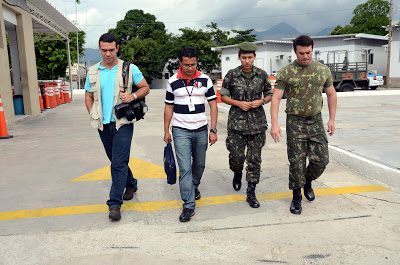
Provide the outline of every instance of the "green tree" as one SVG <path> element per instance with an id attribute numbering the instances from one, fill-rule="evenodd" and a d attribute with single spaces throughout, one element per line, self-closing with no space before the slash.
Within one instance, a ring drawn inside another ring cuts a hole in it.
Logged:
<path id="1" fill-rule="evenodd" d="M 164 23 L 156 21 L 156 18 L 153 14 L 145 13 L 141 10 L 135 9 L 127 12 L 123 20 L 118 21 L 116 28 L 108 30 L 118 39 L 120 46 L 119 56 L 123 60 L 132 62 L 139 67 L 147 81 L 151 83 L 152 78 L 160 78 L 165 65 L 167 61 L 162 50 L 163 46 L 169 41 L 170 37 L 166 32 Z"/>
<path id="2" fill-rule="evenodd" d="M 204 72 L 209 73 L 219 65 L 220 61 L 217 51 L 212 51 L 211 48 L 216 46 L 211 33 L 206 31 L 201 30 L 196 30 L 188 28 L 183 28 L 179 29 L 182 33 L 181 35 L 173 37 L 168 45 L 170 49 L 165 55 L 169 61 L 168 68 L 170 72 L 179 68 L 179 62 L 176 60 L 178 56 L 180 50 L 184 47 L 192 47 L 196 48 L 199 54 L 199 63 L 197 69 Z"/>
<path id="3" fill-rule="evenodd" d="M 380 0 L 370 0 L 365 3 L 358 5 L 353 12 L 354 15 L 351 21 L 352 26 L 354 31 L 358 33 L 363 33 L 379 35 L 386 35 L 387 33 L 382 26 L 387 26 L 389 22 L 388 15 L 390 7 L 388 1 Z"/>
<path id="4" fill-rule="evenodd" d="M 111 32 L 118 40 L 121 45 L 126 45 L 124 44 L 134 38 L 137 38 L 142 40 L 150 38 L 159 42 L 165 41 L 166 33 L 165 27 L 164 23 L 156 21 L 156 17 L 152 14 L 146 13 L 142 10 L 134 9 L 128 11 L 125 16 L 123 20 L 118 21 L 116 28 L 108 30 L 110 34 Z"/>
<path id="5" fill-rule="evenodd" d="M 42 40 L 35 41 L 35 48 L 36 62 L 38 75 L 38 79 L 45 80 L 50 80 L 55 79 L 66 76 L 66 70 L 68 66 L 67 48 L 65 40 L 62 39 L 58 40 L 52 40 L 48 37 L 44 36 Z M 77 63 L 76 35 L 75 31 L 69 34 L 70 46 L 71 64 Z M 82 31 L 78 33 L 79 43 L 78 41 L 79 49 L 79 56 L 84 55 L 84 48 L 86 33 Z M 46 40 L 47 37 L 49 40 Z"/>
<path id="6" fill-rule="evenodd" d="M 231 30 L 232 32 L 238 34 L 234 37 L 229 39 L 227 45 L 240 44 L 238 43 L 245 42 L 253 42 L 257 40 L 256 35 L 250 33 L 255 29 L 248 29 L 246 30 Z"/>
<path id="7" fill-rule="evenodd" d="M 389 22 L 388 16 L 389 10 L 389 2 L 382 0 L 369 0 L 363 4 L 358 5 L 353 12 L 354 15 L 349 25 L 342 27 L 340 25 L 335 28 L 331 33 L 331 35 L 347 34 L 362 33 L 380 35 L 385 35 L 387 34 L 385 30 L 382 26 L 387 26 Z"/>
<path id="8" fill-rule="evenodd" d="M 206 25 L 211 31 L 212 40 L 213 40 L 216 46 L 223 46 L 227 45 L 229 37 L 229 31 L 224 31 L 220 29 L 219 28 L 216 22 L 211 22 L 211 24 Z"/>

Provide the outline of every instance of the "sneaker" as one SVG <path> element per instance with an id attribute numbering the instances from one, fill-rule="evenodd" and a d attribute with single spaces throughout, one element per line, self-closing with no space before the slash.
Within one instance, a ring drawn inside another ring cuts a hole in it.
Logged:
<path id="1" fill-rule="evenodd" d="M 187 222 L 191 220 L 191 217 L 195 215 L 195 210 L 193 209 L 183 208 L 183 210 L 179 218 L 180 222 Z"/>
<path id="2" fill-rule="evenodd" d="M 123 195 L 123 200 L 130 200 L 132 199 L 134 194 L 137 190 L 137 187 L 133 188 L 126 188 L 126 189 Z"/>
<path id="3" fill-rule="evenodd" d="M 198 188 L 195 188 L 195 200 L 199 200 L 201 198 L 201 194 Z"/>
<path id="4" fill-rule="evenodd" d="M 109 219 L 111 219 L 113 221 L 117 221 L 121 219 L 121 217 L 120 208 L 111 208 L 110 212 L 109 213 Z"/>

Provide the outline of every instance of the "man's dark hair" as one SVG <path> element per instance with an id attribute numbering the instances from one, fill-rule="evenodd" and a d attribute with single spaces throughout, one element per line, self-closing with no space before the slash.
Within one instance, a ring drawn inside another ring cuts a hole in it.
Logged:
<path id="1" fill-rule="evenodd" d="M 100 42 L 105 42 L 110 43 L 115 42 L 117 47 L 118 43 L 118 41 L 116 37 L 112 34 L 110 33 L 106 33 L 102 35 L 101 36 L 99 39 L 99 44 L 100 46 Z"/>
<path id="2" fill-rule="evenodd" d="M 192 47 L 185 47 L 181 49 L 178 56 L 180 61 L 182 62 L 183 57 L 186 57 L 191 58 L 196 57 L 197 60 L 198 58 L 198 53 L 196 49 Z"/>
<path id="3" fill-rule="evenodd" d="M 239 48 L 238 56 L 239 58 L 241 54 L 248 54 L 253 53 L 254 56 L 256 56 L 256 52 L 254 51 L 241 51 Z"/>
<path id="4" fill-rule="evenodd" d="M 298 37 L 293 41 L 293 47 L 296 52 L 296 47 L 297 45 L 305 47 L 310 46 L 313 48 L 313 41 L 309 36 L 305 35 L 302 35 Z"/>

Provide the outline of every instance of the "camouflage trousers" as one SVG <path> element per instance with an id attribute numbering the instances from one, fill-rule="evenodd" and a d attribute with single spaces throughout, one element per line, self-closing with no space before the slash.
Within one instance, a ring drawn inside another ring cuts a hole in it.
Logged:
<path id="1" fill-rule="evenodd" d="M 315 180 L 322 174 L 329 162 L 328 142 L 322 119 L 321 113 L 317 114 L 317 115 L 309 117 L 302 117 L 288 114 L 286 122 L 287 138 L 287 152 L 290 165 L 289 172 L 289 189 L 303 188 L 307 179 L 310 180 Z M 306 161 L 308 157 L 308 165 L 306 168 Z"/>
<path id="2" fill-rule="evenodd" d="M 238 173 L 242 172 L 245 159 L 247 163 L 246 172 L 246 181 L 250 182 L 259 183 L 261 164 L 261 152 L 262 148 L 265 144 L 266 139 L 266 135 L 265 131 L 261 133 L 253 135 L 247 135 L 239 134 L 232 130 L 228 130 L 228 135 L 226 141 L 226 146 L 229 152 L 229 165 L 231 170 Z"/>

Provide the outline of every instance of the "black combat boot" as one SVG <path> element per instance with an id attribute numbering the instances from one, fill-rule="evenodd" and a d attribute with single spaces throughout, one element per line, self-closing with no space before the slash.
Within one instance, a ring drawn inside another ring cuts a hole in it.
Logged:
<path id="1" fill-rule="evenodd" d="M 293 200 L 292 200 L 290 208 L 290 212 L 294 214 L 301 214 L 302 209 L 301 205 L 302 197 L 301 192 L 301 188 L 298 188 L 293 190 Z"/>
<path id="2" fill-rule="evenodd" d="M 260 204 L 255 195 L 255 193 L 256 183 L 250 182 L 248 182 L 247 193 L 247 197 L 246 199 L 250 206 L 250 207 L 255 208 L 259 208 L 260 206 Z"/>
<path id="3" fill-rule="evenodd" d="M 241 188 L 241 182 L 242 176 L 242 172 L 238 173 L 234 173 L 233 184 L 233 188 L 237 191 L 239 191 Z"/>
<path id="4" fill-rule="evenodd" d="M 304 194 L 307 199 L 307 200 L 312 201 L 315 199 L 315 195 L 311 185 L 312 180 L 306 180 L 306 183 L 304 187 Z"/>

